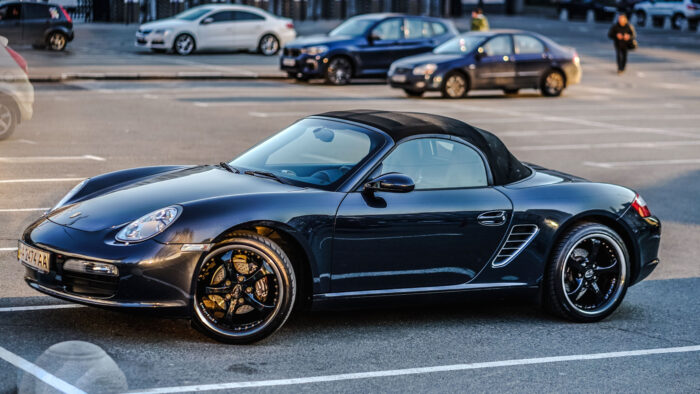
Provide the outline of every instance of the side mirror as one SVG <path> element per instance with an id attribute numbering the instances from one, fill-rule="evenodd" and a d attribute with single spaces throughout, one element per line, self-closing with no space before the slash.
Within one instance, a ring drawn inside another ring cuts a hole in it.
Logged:
<path id="1" fill-rule="evenodd" d="M 202 25 L 206 25 L 211 23 L 215 21 L 214 20 L 212 17 L 208 17 L 204 19 L 201 22 Z"/>
<path id="2" fill-rule="evenodd" d="M 370 44 L 372 44 L 376 41 L 381 40 L 381 38 L 379 35 L 372 33 L 368 36 L 368 40 Z"/>
<path id="3" fill-rule="evenodd" d="M 405 193 L 413 191 L 415 187 L 413 180 L 409 177 L 403 174 L 397 173 L 387 173 L 371 180 L 364 185 L 363 192 L 367 193 L 382 192 Z"/>
<path id="4" fill-rule="evenodd" d="M 476 61 L 480 61 L 484 56 L 485 51 L 484 51 L 483 47 L 479 47 L 476 51 L 474 55 L 474 57 Z"/>

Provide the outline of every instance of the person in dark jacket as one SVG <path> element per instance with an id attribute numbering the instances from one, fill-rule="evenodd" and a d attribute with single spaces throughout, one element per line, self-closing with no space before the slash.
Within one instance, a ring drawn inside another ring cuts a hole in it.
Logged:
<path id="1" fill-rule="evenodd" d="M 608 37 L 613 40 L 616 52 L 616 57 L 618 69 L 618 74 L 623 73 L 625 69 L 627 60 L 627 53 L 635 39 L 636 33 L 632 25 L 628 23 L 626 15 L 624 13 L 619 15 L 615 24 L 610 29 L 608 33 Z"/>

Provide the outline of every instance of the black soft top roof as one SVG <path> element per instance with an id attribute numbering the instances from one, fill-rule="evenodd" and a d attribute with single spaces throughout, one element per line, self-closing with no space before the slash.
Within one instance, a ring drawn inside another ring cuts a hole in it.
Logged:
<path id="1" fill-rule="evenodd" d="M 411 136 L 429 134 L 441 134 L 457 136 L 470 143 L 483 152 L 490 166 L 495 185 L 503 185 L 517 181 L 530 175 L 531 170 L 515 158 L 508 150 L 501 140 L 491 133 L 458 120 L 442 116 L 423 113 L 370 110 L 352 110 L 348 111 L 336 111 L 323 113 L 317 115 L 361 123 L 376 128 L 385 132 L 396 142 Z"/>

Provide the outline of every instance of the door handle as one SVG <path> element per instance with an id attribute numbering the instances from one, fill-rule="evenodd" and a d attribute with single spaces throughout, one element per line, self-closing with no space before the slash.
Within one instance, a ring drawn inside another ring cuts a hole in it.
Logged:
<path id="1" fill-rule="evenodd" d="M 489 211 L 481 214 L 477 217 L 478 223 L 485 226 L 498 226 L 503 225 L 506 221 L 506 211 Z"/>

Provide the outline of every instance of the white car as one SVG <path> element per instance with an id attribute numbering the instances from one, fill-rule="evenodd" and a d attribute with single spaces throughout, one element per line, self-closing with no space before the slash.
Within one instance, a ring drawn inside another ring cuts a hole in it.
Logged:
<path id="1" fill-rule="evenodd" d="M 683 20 L 689 20 L 700 19 L 700 0 L 647 0 L 635 4 L 634 10 L 638 23 L 642 25 L 651 24 L 652 18 L 659 17 L 667 17 L 671 18 L 671 25 L 675 28 L 680 28 L 682 24 Z"/>
<path id="2" fill-rule="evenodd" d="M 255 7 L 240 5 L 221 5 L 209 4 L 192 8 L 173 17 L 141 25 L 136 34 L 136 46 L 145 47 L 157 52 L 165 52 L 171 49 L 177 54 L 188 55 L 197 50 L 246 50 L 257 51 L 268 56 L 275 55 L 283 45 L 297 36 L 291 19 L 276 16 Z"/>
<path id="3" fill-rule="evenodd" d="M 31 119 L 33 114 L 34 90 L 28 78 L 28 71 L 27 64 L 23 57 L 7 46 L 9 41 L 6 37 L 0 36 L 0 71 L 3 75 L 0 79 L 0 140 L 5 139 L 11 135 L 18 124 L 22 121 Z"/>

